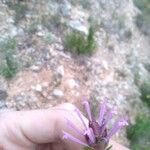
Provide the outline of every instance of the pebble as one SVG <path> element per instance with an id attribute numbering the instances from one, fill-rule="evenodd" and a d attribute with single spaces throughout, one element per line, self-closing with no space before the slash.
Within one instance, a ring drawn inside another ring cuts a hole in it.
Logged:
<path id="1" fill-rule="evenodd" d="M 35 49 L 31 47 L 26 50 L 28 54 L 31 54 L 35 52 Z"/>
<path id="2" fill-rule="evenodd" d="M 35 87 L 35 91 L 40 92 L 42 92 L 42 86 L 39 84 L 38 83 Z"/>
<path id="3" fill-rule="evenodd" d="M 38 31 L 36 35 L 40 37 L 44 37 L 45 35 L 45 33 L 41 31 L 39 31 L 39 33 Z"/>
<path id="4" fill-rule="evenodd" d="M 40 71 L 41 68 L 38 66 L 34 65 L 30 67 L 31 70 L 36 72 Z"/>
<path id="5" fill-rule="evenodd" d="M 14 23 L 14 21 L 13 17 L 11 17 L 7 19 L 6 22 L 9 23 Z"/>
<path id="6" fill-rule="evenodd" d="M 64 93 L 59 89 L 54 89 L 53 93 L 51 94 L 54 96 L 59 97 L 63 97 L 64 95 Z"/>
<path id="7" fill-rule="evenodd" d="M 60 10 L 63 16 L 70 16 L 71 12 L 71 8 L 72 8 L 69 2 L 67 1 L 65 1 L 65 3 L 60 5 Z"/>
<path id="8" fill-rule="evenodd" d="M 69 25 L 71 28 L 81 32 L 87 35 L 88 31 L 86 27 L 87 26 L 85 26 L 78 20 L 71 20 L 69 23 Z"/>
<path id="9" fill-rule="evenodd" d="M 68 82 L 68 85 L 71 89 L 78 86 L 75 80 L 74 79 L 70 79 L 66 82 Z"/>
<path id="10" fill-rule="evenodd" d="M 64 75 L 64 66 L 62 65 L 57 68 L 57 72 L 62 78 Z"/>
<path id="11" fill-rule="evenodd" d="M 61 44 L 56 43 L 55 46 L 56 49 L 60 51 L 63 51 L 64 49 L 63 45 Z"/>
<path id="12" fill-rule="evenodd" d="M 7 107 L 5 101 L 1 100 L 3 101 L 0 101 L 0 109 L 3 109 Z"/>
<path id="13" fill-rule="evenodd" d="M 6 91 L 4 90 L 0 90 L 0 100 L 5 100 L 6 99 L 8 95 Z"/>

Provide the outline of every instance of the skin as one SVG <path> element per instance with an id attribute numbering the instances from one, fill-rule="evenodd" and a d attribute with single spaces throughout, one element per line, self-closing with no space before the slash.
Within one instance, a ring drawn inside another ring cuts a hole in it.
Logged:
<path id="1" fill-rule="evenodd" d="M 82 146 L 76 143 L 69 140 L 63 140 L 62 137 L 63 136 L 62 131 L 65 131 L 85 142 L 85 138 L 81 136 L 74 132 L 68 127 L 67 123 L 66 118 L 70 119 L 71 121 L 81 129 L 83 129 L 83 125 L 74 111 L 75 107 L 74 105 L 70 104 L 67 103 L 53 108 L 49 110 L 50 109 L 44 110 L 20 111 L 12 112 L 13 111 L 1 112 L 0 115 L 0 150 L 82 150 Z M 129 150 L 113 141 L 111 141 L 112 146 L 113 144 L 113 149 L 111 150 Z M 87 121 L 88 120 L 84 117 L 85 121 Z"/>

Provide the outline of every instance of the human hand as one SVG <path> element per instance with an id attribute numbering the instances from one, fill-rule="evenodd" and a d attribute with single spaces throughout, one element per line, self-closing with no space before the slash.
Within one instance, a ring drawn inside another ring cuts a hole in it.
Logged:
<path id="1" fill-rule="evenodd" d="M 62 139 L 63 135 L 62 131 L 66 131 L 70 133 L 79 139 L 85 142 L 85 138 L 81 136 L 74 132 L 68 127 L 66 118 L 68 118 L 81 129 L 84 129 L 82 123 L 78 118 L 75 112 L 74 113 L 75 106 L 67 103 L 53 108 L 49 110 L 38 110 L 14 112 L 11 111 L 7 112 L 2 112 L 0 115 L 0 150 L 81 150 L 83 147 L 80 145 L 73 142 L 69 140 L 64 140 Z M 112 142 L 113 146 L 113 150 L 126 150 L 128 149 L 114 142 Z"/>

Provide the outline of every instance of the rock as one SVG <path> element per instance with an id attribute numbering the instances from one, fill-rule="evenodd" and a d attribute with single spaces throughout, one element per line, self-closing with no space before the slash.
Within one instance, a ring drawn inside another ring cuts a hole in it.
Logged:
<path id="1" fill-rule="evenodd" d="M 35 51 L 35 49 L 31 47 L 30 47 L 26 49 L 27 53 L 30 54 L 34 53 Z"/>
<path id="2" fill-rule="evenodd" d="M 54 45 L 57 50 L 62 51 L 64 50 L 64 48 L 62 44 L 56 43 L 54 44 L 56 45 Z"/>
<path id="3" fill-rule="evenodd" d="M 87 28 L 78 20 L 72 20 L 69 22 L 69 26 L 73 29 L 76 30 L 85 34 L 89 33 L 88 32 Z"/>
<path id="4" fill-rule="evenodd" d="M 31 70 L 36 72 L 40 71 L 41 68 L 38 66 L 34 65 L 30 67 Z"/>
<path id="5" fill-rule="evenodd" d="M 0 101 L 0 109 L 3 109 L 7 107 L 5 101 L 1 100 L 3 101 Z"/>
<path id="6" fill-rule="evenodd" d="M 40 31 L 35 34 L 40 37 L 44 37 L 45 35 L 44 31 Z"/>
<path id="7" fill-rule="evenodd" d="M 61 12 L 63 16 L 70 16 L 71 12 L 71 8 L 72 8 L 69 2 L 67 1 L 66 1 L 62 4 L 60 4 L 60 12 Z"/>
<path id="8" fill-rule="evenodd" d="M 52 57 L 53 56 L 54 57 L 58 55 L 58 53 L 52 48 L 50 48 L 49 51 Z"/>
<path id="9" fill-rule="evenodd" d="M 47 5 L 48 7 L 50 12 L 53 12 L 54 14 L 58 12 L 59 7 L 59 3 L 58 5 L 57 0 L 56 2 L 54 1 L 55 2 L 49 1 L 48 0 Z"/>
<path id="10" fill-rule="evenodd" d="M 43 29 L 42 25 L 38 24 L 37 26 L 37 30 L 40 31 L 44 30 Z"/>
<path id="11" fill-rule="evenodd" d="M 107 70 L 108 70 L 109 66 L 108 67 L 108 62 L 104 60 L 102 62 L 103 67 Z"/>
<path id="12" fill-rule="evenodd" d="M 45 87 L 48 88 L 49 86 L 49 82 L 45 82 L 41 83 L 41 86 L 45 88 Z"/>
<path id="13" fill-rule="evenodd" d="M 100 0 L 100 4 L 106 5 L 105 4 L 108 2 L 105 0 Z"/>
<path id="14" fill-rule="evenodd" d="M 108 46 L 108 50 L 111 52 L 114 52 L 115 46 L 113 43 L 108 43 L 107 48 Z"/>
<path id="15" fill-rule="evenodd" d="M 38 83 L 35 87 L 35 91 L 40 92 L 42 92 L 42 86 L 39 84 Z"/>
<path id="16" fill-rule="evenodd" d="M 62 78 L 64 75 L 64 66 L 62 65 L 57 68 L 57 72 Z"/>
<path id="17" fill-rule="evenodd" d="M 6 91 L 4 90 L 0 90 L 0 100 L 5 100 L 6 99 L 8 95 Z"/>
<path id="18" fill-rule="evenodd" d="M 49 60 L 50 58 L 50 54 L 48 53 L 47 52 L 44 58 L 45 60 Z"/>
<path id="19" fill-rule="evenodd" d="M 8 17 L 10 18 L 7 18 L 6 22 L 9 24 L 10 23 L 12 23 L 13 25 L 14 21 L 13 17 Z"/>
<path id="20" fill-rule="evenodd" d="M 64 95 L 64 93 L 59 89 L 54 89 L 53 93 L 51 94 L 54 96 L 59 97 L 63 97 Z"/>
<path id="21" fill-rule="evenodd" d="M 5 90 L 6 93 L 8 91 L 5 89 L 8 89 L 8 84 L 6 80 L 1 76 L 0 77 L 0 91 L 4 91 L 2 92 L 3 94 Z"/>
<path id="22" fill-rule="evenodd" d="M 23 28 L 19 27 L 18 29 L 17 27 L 17 35 L 22 36 L 26 33 L 24 32 Z"/>
<path id="23" fill-rule="evenodd" d="M 17 102 L 23 101 L 23 96 L 21 94 L 19 95 L 14 96 L 14 100 Z"/>
<path id="24" fill-rule="evenodd" d="M 68 85 L 71 89 L 78 86 L 78 85 L 74 79 L 70 79 L 67 81 Z"/>
<path id="25" fill-rule="evenodd" d="M 17 29 L 17 27 L 13 26 L 11 29 L 10 34 L 12 37 L 16 36 L 18 34 Z"/>

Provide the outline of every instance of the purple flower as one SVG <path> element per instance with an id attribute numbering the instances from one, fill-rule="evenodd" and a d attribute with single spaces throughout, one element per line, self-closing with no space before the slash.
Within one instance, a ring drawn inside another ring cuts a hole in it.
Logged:
<path id="1" fill-rule="evenodd" d="M 75 111 L 80 119 L 84 126 L 85 127 L 83 131 L 82 131 L 75 126 L 70 120 L 67 120 L 68 124 L 68 126 L 74 130 L 77 133 L 85 137 L 86 141 L 86 143 L 85 143 L 68 133 L 64 131 L 63 132 L 64 135 L 63 136 L 64 139 L 68 139 L 80 144 L 84 146 L 91 147 L 95 149 L 96 150 L 105 150 L 105 149 L 107 146 L 111 137 L 119 130 L 128 124 L 126 120 L 128 119 L 121 119 L 117 120 L 111 129 L 108 129 L 107 125 L 111 120 L 114 114 L 116 114 L 116 112 L 114 109 L 110 109 L 108 106 L 107 100 L 106 98 L 102 104 L 101 104 L 100 108 L 98 121 L 95 119 L 91 113 L 90 107 L 88 101 L 84 100 L 83 103 L 84 106 L 88 116 L 88 124 L 84 121 L 83 117 L 80 111 L 76 108 Z"/>

